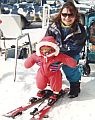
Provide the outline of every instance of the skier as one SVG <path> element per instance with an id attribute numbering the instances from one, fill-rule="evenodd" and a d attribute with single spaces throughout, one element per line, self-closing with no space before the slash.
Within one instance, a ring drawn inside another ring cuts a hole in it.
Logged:
<path id="1" fill-rule="evenodd" d="M 71 57 L 65 54 L 63 54 L 59 53 L 59 48 L 54 37 L 50 36 L 46 36 L 48 37 L 44 37 L 36 46 L 36 52 L 32 54 L 32 55 L 28 57 L 24 63 L 25 68 L 29 68 L 33 66 L 36 62 L 40 67 L 37 72 L 36 79 L 36 83 L 37 87 L 39 90 L 37 94 L 38 97 L 43 97 L 45 93 L 45 87 L 46 89 L 47 85 L 50 85 L 50 87 L 53 92 L 52 97 L 51 95 L 50 99 L 55 100 L 57 100 L 58 96 L 60 93 L 62 89 L 62 76 L 60 68 L 61 65 L 63 64 L 70 67 L 76 67 L 77 63 L 76 60 L 75 60 Z M 53 68 L 53 69 L 52 71 L 53 63 L 55 63 L 59 66 L 59 70 L 58 68 L 57 70 Z"/>

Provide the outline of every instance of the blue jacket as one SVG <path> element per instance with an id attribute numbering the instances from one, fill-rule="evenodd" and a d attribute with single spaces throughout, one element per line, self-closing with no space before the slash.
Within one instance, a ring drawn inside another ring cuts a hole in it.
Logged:
<path id="1" fill-rule="evenodd" d="M 49 35 L 54 37 L 58 43 L 58 44 L 60 47 L 60 52 L 64 53 L 74 58 L 80 53 L 82 49 L 85 44 L 86 38 L 86 32 L 84 26 L 79 23 L 76 24 L 70 28 L 69 29 L 61 26 L 61 24 L 57 22 L 53 23 L 48 27 L 48 28 L 46 32 L 45 36 L 48 36 Z"/>

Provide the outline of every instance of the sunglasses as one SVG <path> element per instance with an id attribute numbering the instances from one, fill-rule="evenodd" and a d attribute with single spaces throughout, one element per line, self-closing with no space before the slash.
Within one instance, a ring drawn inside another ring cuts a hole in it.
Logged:
<path id="1" fill-rule="evenodd" d="M 68 17 L 66 16 L 70 17 L 74 17 L 75 15 L 73 13 L 69 14 L 65 13 L 61 13 L 61 15 L 64 17 Z"/>

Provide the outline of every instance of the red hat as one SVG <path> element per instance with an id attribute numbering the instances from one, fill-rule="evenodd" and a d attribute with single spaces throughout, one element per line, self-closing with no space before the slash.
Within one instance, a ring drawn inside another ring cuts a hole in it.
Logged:
<path id="1" fill-rule="evenodd" d="M 2 20 L 0 20 L 0 25 L 2 22 Z"/>
<path id="2" fill-rule="evenodd" d="M 40 48 L 43 46 L 49 46 L 55 49 L 55 52 L 47 56 L 52 56 L 53 55 L 57 56 L 59 53 L 59 46 L 58 46 L 56 41 L 53 36 L 46 36 L 44 37 L 43 37 L 41 41 L 36 45 L 36 53 L 39 57 L 41 55 L 40 52 Z"/>

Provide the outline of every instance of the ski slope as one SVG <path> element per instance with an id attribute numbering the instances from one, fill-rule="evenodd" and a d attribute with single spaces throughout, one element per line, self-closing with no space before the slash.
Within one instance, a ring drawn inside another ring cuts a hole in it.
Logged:
<path id="1" fill-rule="evenodd" d="M 15 59 L 13 58 L 8 58 L 5 62 L 4 57 L 5 56 L 0 56 L 0 120 L 12 120 L 12 118 L 7 118 L 3 116 L 2 115 L 22 105 L 25 105 L 32 96 L 35 96 L 38 90 L 36 87 L 35 81 L 35 77 L 38 67 L 39 66 L 35 65 L 31 68 L 29 69 L 25 69 L 24 67 L 24 63 L 25 59 L 18 59 L 16 80 L 14 83 L 14 71 Z M 95 78 L 95 69 L 94 71 L 95 65 L 93 64 L 91 64 L 91 73 L 89 77 L 82 77 L 81 84 L 81 92 L 79 95 L 79 97 L 71 99 L 66 96 L 65 98 L 60 99 L 56 105 L 52 108 L 48 114 L 49 116 L 49 118 L 44 118 L 44 120 L 84 120 L 82 119 L 89 120 L 95 120 Z M 23 115 L 16 117 L 15 120 L 30 120 L 31 116 L 29 113 L 34 109 L 32 108 L 30 108 L 30 109 L 24 112 Z M 36 33 L 35 30 L 29 31 L 32 37 L 30 38 L 33 39 L 38 40 L 45 34 L 43 33 L 42 35 L 40 28 Z M 68 87 L 69 87 L 69 84 L 65 77 L 64 72 L 63 75 L 63 88 Z M 28 32 L 27 30 L 23 32 Z M 34 35 L 34 39 L 33 37 Z"/>

